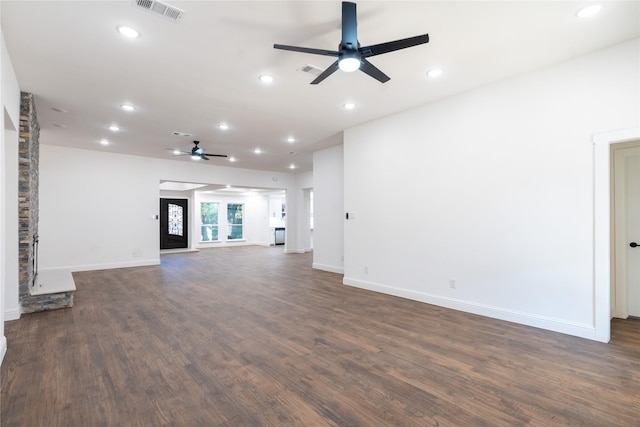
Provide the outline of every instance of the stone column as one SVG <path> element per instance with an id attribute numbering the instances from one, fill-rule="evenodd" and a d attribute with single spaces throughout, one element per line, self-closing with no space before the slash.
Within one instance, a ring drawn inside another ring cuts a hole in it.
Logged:
<path id="1" fill-rule="evenodd" d="M 21 97 L 19 140 L 19 251 L 19 298 L 23 308 L 27 302 L 34 279 L 34 247 L 35 239 L 38 233 L 39 196 L 39 139 L 40 129 L 37 118 L 33 94 L 22 92 Z"/>

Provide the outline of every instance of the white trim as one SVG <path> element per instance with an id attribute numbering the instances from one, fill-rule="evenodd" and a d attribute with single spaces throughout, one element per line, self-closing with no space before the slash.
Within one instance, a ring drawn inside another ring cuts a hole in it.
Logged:
<path id="1" fill-rule="evenodd" d="M 17 320 L 20 319 L 21 315 L 21 309 L 20 305 L 14 307 L 5 309 L 4 314 L 4 320 L 7 321 Z"/>
<path id="2" fill-rule="evenodd" d="M 179 253 L 198 252 L 200 248 L 178 248 L 174 249 L 161 249 L 160 251 L 160 255 L 167 254 Z"/>
<path id="3" fill-rule="evenodd" d="M 630 141 L 640 138 L 640 128 L 633 128 L 595 134 L 591 137 L 594 145 L 594 277 L 594 317 L 596 341 L 609 342 L 610 338 L 611 303 L 611 208 L 611 193 L 610 176 L 611 172 L 610 153 L 611 144 Z"/>
<path id="4" fill-rule="evenodd" d="M 439 296 L 422 292 L 383 285 L 345 277 L 342 282 L 346 285 L 400 297 L 425 303 L 461 311 L 511 322 L 572 335 L 593 340 L 597 339 L 596 330 L 593 325 L 580 323 L 514 310 Z"/>
<path id="5" fill-rule="evenodd" d="M 305 253 L 305 250 L 303 249 L 286 249 L 285 248 L 284 253 L 292 253 L 301 254 Z"/>
<path id="6" fill-rule="evenodd" d="M 1 336 L 3 337 L 0 337 L 0 365 L 1 365 L 5 355 L 7 351 L 7 341 L 5 336 Z"/>
<path id="7" fill-rule="evenodd" d="M 68 270 L 72 272 L 87 271 L 108 269 L 123 268 L 146 266 L 156 265 L 160 264 L 160 258 L 154 259 L 136 261 L 118 262 L 114 263 L 94 264 L 79 265 L 71 266 L 55 267 L 56 270 Z"/>
<path id="8" fill-rule="evenodd" d="M 312 263 L 312 268 L 315 269 L 331 272 L 333 273 L 344 274 L 344 267 L 341 267 L 328 265 L 316 263 Z"/>

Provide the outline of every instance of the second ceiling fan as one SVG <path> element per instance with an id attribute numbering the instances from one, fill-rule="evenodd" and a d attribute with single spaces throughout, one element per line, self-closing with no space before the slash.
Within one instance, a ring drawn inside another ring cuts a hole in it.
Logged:
<path id="1" fill-rule="evenodd" d="M 342 2 L 342 39 L 338 47 L 338 51 L 274 44 L 274 48 L 284 50 L 328 56 L 339 58 L 310 83 L 318 84 L 339 69 L 348 72 L 355 71 L 359 69 L 383 84 L 391 79 L 379 69 L 369 62 L 366 58 L 418 45 L 428 43 L 429 39 L 428 34 L 421 35 L 404 39 L 373 45 L 361 47 L 357 36 L 357 25 L 356 4 L 351 2 Z"/>

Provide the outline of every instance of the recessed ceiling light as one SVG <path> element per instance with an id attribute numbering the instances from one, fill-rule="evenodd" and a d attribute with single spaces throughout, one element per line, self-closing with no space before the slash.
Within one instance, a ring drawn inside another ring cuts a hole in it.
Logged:
<path id="1" fill-rule="evenodd" d="M 291 169 L 295 169 L 297 167 L 293 164 L 292 164 L 288 167 Z"/>
<path id="2" fill-rule="evenodd" d="M 592 16 L 596 14 L 600 11 L 602 6 L 599 4 L 593 4 L 580 9 L 576 14 L 576 16 L 580 18 L 584 18 Z"/>
<path id="3" fill-rule="evenodd" d="M 121 129 L 116 125 L 110 125 L 108 129 L 115 132 L 119 131 Z"/>
<path id="4" fill-rule="evenodd" d="M 287 138 L 287 142 L 291 143 L 295 142 L 295 138 L 291 136 Z"/>
<path id="5" fill-rule="evenodd" d="M 176 149 L 174 149 L 173 152 L 174 155 L 178 155 L 181 154 L 180 150 Z"/>
<path id="6" fill-rule="evenodd" d="M 347 103 L 343 104 L 343 108 L 347 109 L 348 110 L 354 109 L 356 104 L 348 102 L 350 103 Z"/>
<path id="7" fill-rule="evenodd" d="M 432 69 L 427 72 L 427 76 L 433 78 L 441 76 L 443 71 L 441 70 L 443 69 Z"/>
<path id="8" fill-rule="evenodd" d="M 52 111 L 53 110 L 57 112 L 63 113 L 67 113 L 69 111 L 63 108 L 57 107 L 52 107 Z"/>
<path id="9" fill-rule="evenodd" d="M 140 34 L 134 29 L 129 27 L 123 26 L 117 26 L 117 31 L 122 35 L 129 38 L 135 38 L 139 37 Z"/>
<path id="10" fill-rule="evenodd" d="M 227 185 L 224 187 L 228 188 L 231 188 L 231 185 Z"/>
<path id="11" fill-rule="evenodd" d="M 100 144 L 105 146 L 108 145 L 109 145 L 109 141 L 105 139 L 102 139 L 100 142 Z"/>
<path id="12" fill-rule="evenodd" d="M 134 111 L 135 109 L 135 107 L 129 104 L 122 104 L 121 107 L 123 110 L 128 111 Z"/>
<path id="13" fill-rule="evenodd" d="M 236 162 L 236 158 L 232 156 L 230 158 L 229 156 L 229 161 L 232 162 Z"/>
<path id="14" fill-rule="evenodd" d="M 274 79 L 272 76 L 268 75 L 262 75 L 258 77 L 260 78 L 259 79 L 262 83 L 269 84 L 273 83 Z"/>
<path id="15" fill-rule="evenodd" d="M 255 154 L 261 154 L 262 152 L 260 148 L 256 148 L 254 151 Z"/>
<path id="16" fill-rule="evenodd" d="M 229 125 L 226 123 L 220 123 L 218 126 L 219 129 L 222 130 L 227 130 L 229 129 Z"/>

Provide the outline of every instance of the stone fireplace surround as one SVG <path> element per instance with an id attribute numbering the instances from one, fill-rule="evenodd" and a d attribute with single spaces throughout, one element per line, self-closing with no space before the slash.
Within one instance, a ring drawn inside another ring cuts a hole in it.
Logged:
<path id="1" fill-rule="evenodd" d="M 38 224 L 39 216 L 39 143 L 40 127 L 38 122 L 34 97 L 31 93 L 21 92 L 20 122 L 19 137 L 19 184 L 18 195 L 19 209 L 19 299 L 22 314 L 73 306 L 75 285 L 71 286 L 74 290 L 63 290 L 59 291 L 52 289 L 50 293 L 40 285 L 42 278 L 37 268 L 37 252 L 39 244 Z M 60 275 L 60 271 L 55 274 Z"/>

